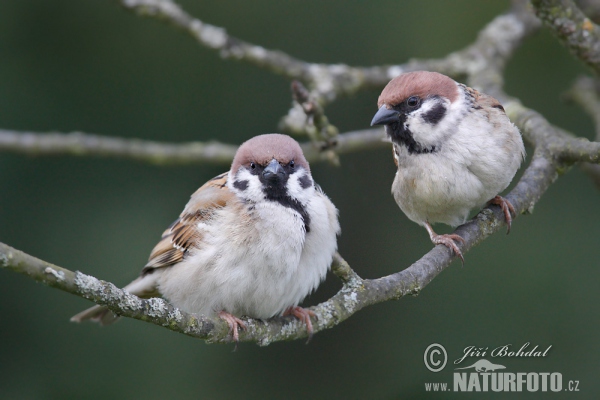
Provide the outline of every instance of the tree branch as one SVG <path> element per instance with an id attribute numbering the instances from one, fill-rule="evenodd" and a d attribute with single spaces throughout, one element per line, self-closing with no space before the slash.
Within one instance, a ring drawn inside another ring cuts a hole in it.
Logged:
<path id="1" fill-rule="evenodd" d="M 79 132 L 67 133 L 59 133 L 55 132 L 41 133 L 15 131 L 0 129 L 0 151 L 4 151 L 32 155 L 66 155 L 112 157 L 129 159 L 162 165 L 173 164 L 213 164 L 226 165 L 231 163 L 238 146 L 213 141 L 209 142 L 193 142 L 177 144 L 157 142 L 139 139 L 129 139 L 104 136 Z M 377 128 L 349 132 L 336 136 L 336 152 L 340 154 L 381 147 L 385 145 L 383 129 Z M 327 158 L 321 155 L 322 150 L 311 143 L 300 144 L 309 162 Z"/>
<path id="2" fill-rule="evenodd" d="M 119 289 L 115 285 L 78 272 L 73 272 L 38 259 L 0 242 L 0 267 L 24 274 L 37 281 L 106 306 L 118 315 L 146 321 L 186 335 L 217 343 L 225 343 L 230 341 L 227 324 L 219 319 L 185 313 L 161 299 L 155 298 L 145 300 Z M 362 280 L 337 253 L 331 269 L 343 282 L 343 288 L 330 299 L 312 308 L 316 315 L 316 321 L 313 325 L 315 333 L 335 326 L 363 308 L 381 302 L 398 299 L 407 295 L 416 295 L 441 272 L 448 267 L 453 259 L 451 252 L 443 246 L 437 246 L 418 261 L 403 271 L 374 280 Z M 517 186 L 507 197 L 518 213 L 530 210 L 556 177 L 556 165 L 537 153 Z M 265 321 L 246 319 L 247 329 L 240 333 L 240 340 L 256 342 L 264 346 L 276 341 L 299 339 L 307 337 L 305 325 L 292 317 L 280 317 Z M 461 251 L 465 252 L 504 226 L 504 218 L 499 206 L 481 211 L 474 219 L 458 228 L 456 232 L 466 239 Z"/>
<path id="3" fill-rule="evenodd" d="M 296 59 L 280 51 L 268 50 L 263 47 L 246 42 L 229 35 L 224 28 L 209 24 L 191 16 L 172 0 L 121 0 L 121 4 L 126 8 L 146 17 L 151 17 L 166 21 L 188 33 L 201 45 L 214 50 L 218 50 L 223 58 L 232 58 L 240 60 L 244 60 L 293 79 L 309 80 L 311 75 L 311 64 Z"/>
<path id="4" fill-rule="evenodd" d="M 600 28 L 587 17 L 577 6 L 572 0 L 532 0 L 532 3 L 539 18 L 543 20 L 548 27 L 552 29 L 562 43 L 574 54 L 580 59 L 590 66 L 597 74 L 600 73 Z"/>
<path id="5" fill-rule="evenodd" d="M 516 2 L 511 13 L 497 17 L 484 28 L 473 45 L 439 60 L 412 60 L 405 64 L 379 67 L 351 67 L 344 65 L 311 64 L 297 60 L 280 52 L 268 50 L 228 36 L 223 28 L 212 26 L 190 16 L 171 0 L 122 0 L 123 6 L 142 15 L 165 20 L 189 32 L 200 44 L 216 50 L 225 50 L 224 57 L 236 54 L 236 59 L 248 61 L 288 77 L 303 80 L 316 89 L 309 93 L 312 102 L 320 105 L 319 118 L 326 119 L 322 106 L 328 101 L 332 101 L 340 94 L 346 94 L 361 89 L 383 86 L 392 78 L 404 72 L 416 70 L 432 70 L 455 77 L 467 75 L 470 85 L 493 95 L 502 84 L 501 72 L 508 58 L 526 36 L 536 30 L 539 25 L 537 19 L 527 12 L 520 2 Z M 232 160 L 236 147 L 216 142 L 205 143 L 197 142 L 178 144 L 161 143 L 136 139 L 126 139 L 82 133 L 37 133 L 0 130 L 0 150 L 36 155 L 89 155 L 128 158 L 156 164 L 187 164 L 200 163 L 227 164 Z M 338 154 L 383 146 L 383 130 L 377 128 L 337 135 L 335 147 L 330 147 Z M 305 132 L 307 120 L 304 110 L 299 106 L 290 110 L 281 126 L 294 132 Z M 331 154 L 319 154 L 323 150 L 307 143 L 302 146 L 308 160 L 331 160 Z M 254 62 L 256 53 L 263 54 L 262 62 Z M 223 37 L 217 40 L 212 36 Z"/>
<path id="6" fill-rule="evenodd" d="M 502 85 L 502 77 L 499 73 L 514 50 L 526 36 L 538 29 L 539 21 L 527 10 L 526 3 L 522 0 L 514 1 L 511 12 L 496 18 L 482 30 L 474 44 L 464 49 L 437 60 L 410 60 L 407 64 L 366 67 L 353 67 L 343 64 L 320 64 L 301 61 L 280 51 L 271 50 L 249 43 L 228 35 L 224 28 L 211 25 L 191 16 L 172 0 L 120 0 L 124 7 L 141 15 L 164 20 L 187 32 L 201 45 L 219 51 L 222 57 L 245 61 L 292 79 L 297 79 L 309 85 L 311 97 L 323 107 L 340 96 L 354 93 L 362 89 L 384 86 L 391 79 L 404 72 L 419 70 L 435 71 L 454 77 L 467 75 L 474 79 L 468 83 L 472 86 L 482 88 L 477 79 Z M 293 132 L 304 132 L 312 128 L 305 126 L 307 120 L 298 118 L 299 108 L 292 107 L 282 121 L 282 127 Z"/>
<path id="7" fill-rule="evenodd" d="M 462 50 L 449 54 L 446 58 L 427 60 L 412 60 L 405 64 L 365 67 L 353 67 L 343 64 L 321 64 L 302 61 L 280 51 L 267 49 L 241 40 L 229 35 L 224 28 L 211 25 L 191 16 L 172 0 L 121 0 L 122 6 L 141 15 L 166 21 L 190 34 L 200 45 L 220 52 L 221 57 L 245 61 L 292 79 L 297 79 L 308 84 L 319 101 L 331 102 L 341 95 L 353 94 L 360 89 L 382 87 L 396 76 L 404 72 L 419 70 L 431 70 L 455 77 L 468 74 L 482 73 L 490 61 L 504 65 L 514 50 L 526 36 L 538 29 L 540 23 L 527 9 L 525 0 L 514 0 L 511 12 L 496 18 L 481 31 L 475 43 Z"/>
<path id="8" fill-rule="evenodd" d="M 516 1 L 511 12 L 496 18 L 485 27 L 471 46 L 439 60 L 410 61 L 404 65 L 362 68 L 339 65 L 310 64 L 277 51 L 268 50 L 231 37 L 221 28 L 206 24 L 190 16 L 171 0 L 121 0 L 124 6 L 141 14 L 164 19 L 190 33 L 200 44 L 221 51 L 221 55 L 248 61 L 291 78 L 307 82 L 312 89 L 298 96 L 301 111 L 307 113 L 302 104 L 313 102 L 321 107 L 338 96 L 366 87 L 381 86 L 393 77 L 403 72 L 420 69 L 433 70 L 453 76 L 464 76 L 469 84 L 490 94 L 502 101 L 510 118 L 517 124 L 526 140 L 535 148 L 532 160 L 514 189 L 506 196 L 518 214 L 532 212 L 533 207 L 558 176 L 557 172 L 576 162 L 599 162 L 600 143 L 586 141 L 550 124 L 544 117 L 502 92 L 502 74 L 507 61 L 524 38 L 539 27 L 539 21 L 526 11 L 522 1 Z M 28 255 L 4 244 L 0 244 L 0 267 L 25 274 L 38 281 L 106 306 L 120 315 L 147 321 L 181 333 L 213 342 L 229 342 L 227 323 L 218 319 L 184 313 L 161 299 L 142 300 L 108 283 L 78 272 L 69 271 Z M 217 143 L 199 143 L 176 145 L 137 140 L 112 138 L 83 134 L 41 134 L 0 131 L 0 149 L 35 154 L 77 154 L 126 157 L 158 163 L 178 163 L 201 162 L 229 163 L 236 147 Z M 436 246 L 407 269 L 379 279 L 362 280 L 338 254 L 333 258 L 332 271 L 342 280 L 343 288 L 330 299 L 312 308 L 317 317 L 313 326 L 315 332 L 333 327 L 363 308 L 381 302 L 417 294 L 452 262 L 452 253 L 445 246 Z M 267 321 L 247 320 L 248 330 L 241 332 L 240 340 L 266 345 L 275 341 L 297 339 L 307 337 L 304 324 L 292 317 L 281 317 Z M 492 206 L 482 211 L 473 219 L 455 230 L 466 242 L 460 246 L 464 253 L 504 226 L 504 216 L 498 206 Z M 350 152 L 383 145 L 383 132 L 380 128 L 336 135 L 336 153 Z M 305 143 L 302 148 L 311 161 L 325 156 L 311 143 Z M 323 128 L 328 124 L 322 109 L 317 109 Z"/>
<path id="9" fill-rule="evenodd" d="M 294 80 L 291 85 L 292 93 L 295 103 L 301 107 L 306 116 L 304 126 L 312 128 L 304 131 L 314 143 L 322 142 L 328 148 L 332 146 L 334 141 L 339 132 L 337 128 L 331 124 L 325 115 L 323 108 L 313 96 L 309 92 L 300 81 Z"/>
<path id="10" fill-rule="evenodd" d="M 78 132 L 66 133 L 51 132 L 47 133 L 41 133 L 14 131 L 1 129 L 0 134 L 0 151 L 8 151 L 32 155 L 61 155 L 94 156 L 126 158 L 157 164 L 188 164 L 200 162 L 210 164 L 226 164 L 231 162 L 237 149 L 237 146 L 213 142 L 204 143 L 200 142 L 194 142 L 177 144 L 161 143 L 147 140 L 118 138 Z"/>

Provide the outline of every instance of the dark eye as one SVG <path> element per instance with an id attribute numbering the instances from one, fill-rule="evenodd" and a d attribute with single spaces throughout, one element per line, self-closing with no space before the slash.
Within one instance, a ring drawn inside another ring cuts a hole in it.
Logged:
<path id="1" fill-rule="evenodd" d="M 413 108 L 419 105 L 419 102 L 420 100 L 418 96 L 411 96 L 406 100 L 406 104 L 410 107 L 414 107 Z"/>
<path id="2" fill-rule="evenodd" d="M 296 167 L 295 166 L 295 162 L 292 160 L 291 162 L 290 160 L 289 166 L 292 168 Z"/>
<path id="3" fill-rule="evenodd" d="M 253 162 L 251 162 L 250 165 L 251 168 L 254 169 L 256 168 L 256 164 Z"/>

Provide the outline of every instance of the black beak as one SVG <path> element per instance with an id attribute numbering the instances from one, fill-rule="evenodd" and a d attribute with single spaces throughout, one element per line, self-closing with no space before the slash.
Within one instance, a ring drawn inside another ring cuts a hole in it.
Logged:
<path id="1" fill-rule="evenodd" d="M 285 177 L 286 173 L 277 160 L 273 159 L 265 168 L 262 173 L 263 178 L 267 180 L 274 181 L 282 179 Z"/>
<path id="2" fill-rule="evenodd" d="M 371 122 L 371 126 L 380 125 L 385 125 L 400 121 L 400 115 L 398 111 L 392 110 L 388 110 L 384 104 L 379 109 L 373 118 Z"/>

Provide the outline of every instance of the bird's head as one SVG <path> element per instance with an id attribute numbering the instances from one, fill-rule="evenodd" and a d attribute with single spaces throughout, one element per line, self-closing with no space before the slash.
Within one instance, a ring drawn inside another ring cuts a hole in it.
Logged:
<path id="1" fill-rule="evenodd" d="M 451 130 L 451 123 L 456 122 L 458 113 L 461 113 L 460 107 L 454 107 L 459 99 L 460 90 L 458 84 L 449 77 L 435 72 L 418 71 L 402 74 L 391 80 L 383 90 L 378 100 L 379 109 L 372 120 L 371 125 L 385 125 L 386 132 L 394 144 L 406 147 L 410 154 L 432 153 L 438 151 L 444 140 Z"/>
<path id="2" fill-rule="evenodd" d="M 252 138 L 241 145 L 237 151 L 232 164 L 228 185 L 240 197 L 247 201 L 256 202 L 264 200 L 283 202 L 290 201 L 296 201 L 305 204 L 314 191 L 314 183 L 311 176 L 309 165 L 298 143 L 289 136 L 278 134 L 266 134 Z"/>

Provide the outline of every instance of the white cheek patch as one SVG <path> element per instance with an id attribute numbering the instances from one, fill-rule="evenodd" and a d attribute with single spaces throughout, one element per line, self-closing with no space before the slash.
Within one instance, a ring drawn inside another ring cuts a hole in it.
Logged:
<path id="1" fill-rule="evenodd" d="M 258 176 L 254 175 L 247 169 L 242 167 L 238 171 L 233 177 L 231 171 L 228 178 L 227 187 L 239 197 L 254 202 L 262 201 L 265 197 L 263 190 L 263 186 Z M 306 204 L 315 191 L 314 183 L 309 173 L 304 168 L 300 167 L 293 173 L 289 175 L 286 187 L 288 196 L 298 201 L 302 204 Z"/>
<path id="2" fill-rule="evenodd" d="M 310 175 L 305 169 L 300 167 L 294 173 L 290 174 L 288 180 L 287 184 L 287 188 L 289 196 L 299 201 L 304 205 L 314 193 L 314 183 Z"/>
<path id="3" fill-rule="evenodd" d="M 425 147 L 430 147 L 439 145 L 448 133 L 448 129 L 445 128 L 448 126 L 448 113 L 450 105 L 450 101 L 439 98 L 426 99 L 420 108 L 413 113 L 408 115 L 406 123 L 415 141 Z M 428 116 L 443 104 L 446 111 L 438 123 L 434 124 L 430 122 L 431 118 Z"/>
<path id="4" fill-rule="evenodd" d="M 234 176 L 230 171 L 227 183 L 227 187 L 237 195 L 238 197 L 256 202 L 264 198 L 264 194 L 262 191 L 262 185 L 258 176 L 254 175 L 248 170 L 242 166 Z"/>

